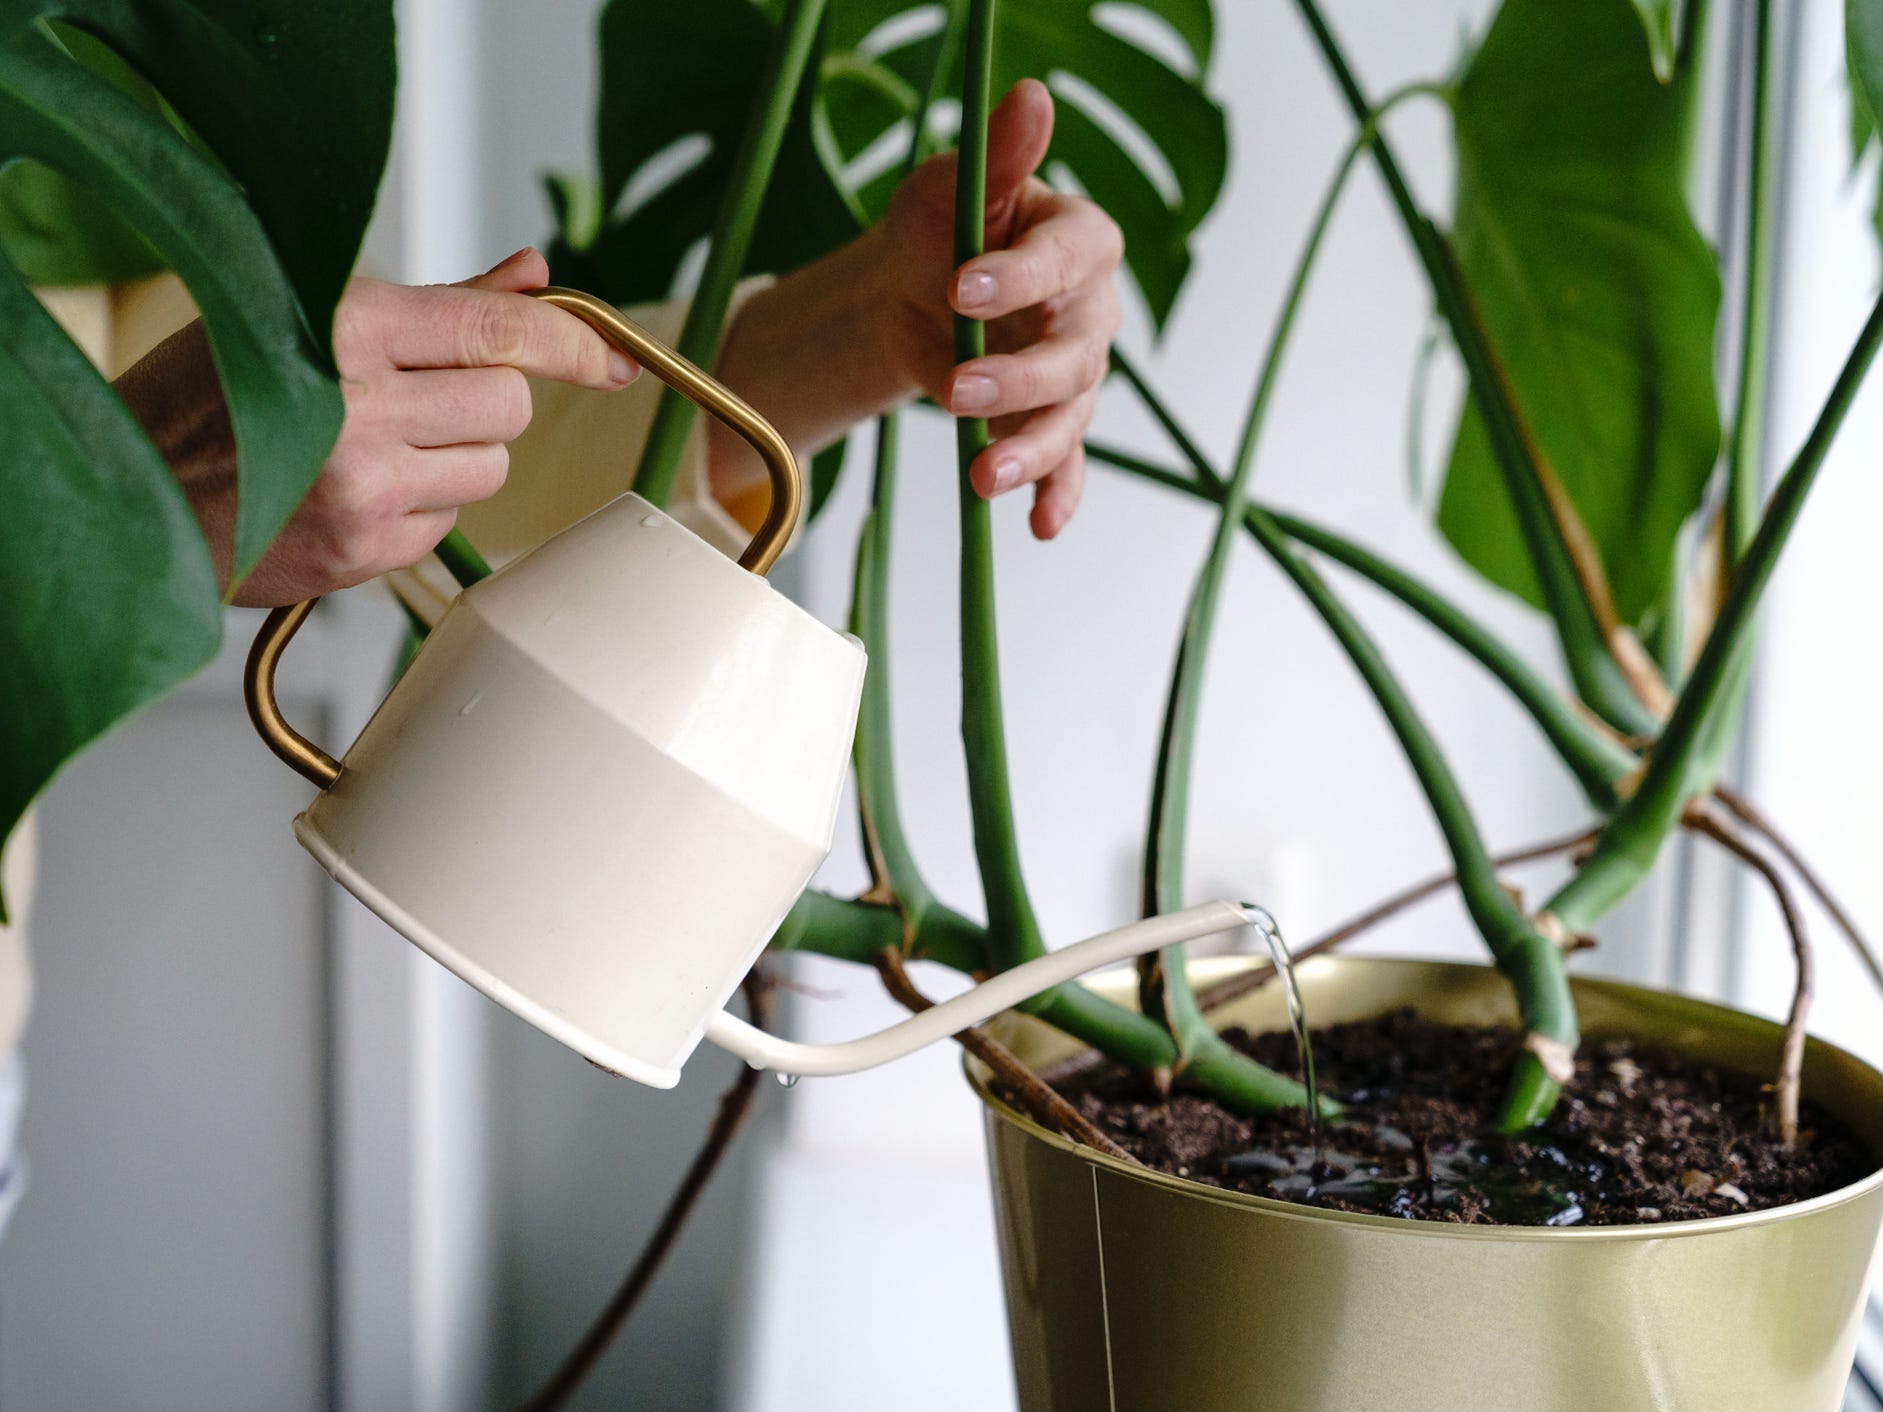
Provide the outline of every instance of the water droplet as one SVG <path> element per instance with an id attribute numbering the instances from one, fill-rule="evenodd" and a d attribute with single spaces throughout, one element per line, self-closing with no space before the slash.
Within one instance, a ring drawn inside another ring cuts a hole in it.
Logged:
<path id="1" fill-rule="evenodd" d="M 798 1084 L 801 1075 L 779 1072 L 774 1075 L 777 1082 L 786 1089 L 794 1088 Z"/>
<path id="2" fill-rule="evenodd" d="M 664 521 L 662 516 L 655 514 L 649 514 L 643 518 L 641 522 L 642 526 L 652 528 L 660 526 Z"/>
<path id="3" fill-rule="evenodd" d="M 458 713 L 460 717 L 467 716 L 472 712 L 481 701 L 483 693 L 479 692 L 466 702 L 460 709 Z"/>

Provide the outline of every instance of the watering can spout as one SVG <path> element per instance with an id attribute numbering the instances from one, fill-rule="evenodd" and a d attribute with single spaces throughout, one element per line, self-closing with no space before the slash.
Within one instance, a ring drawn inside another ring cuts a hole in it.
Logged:
<path id="1" fill-rule="evenodd" d="M 1172 945 L 1251 925 L 1270 925 L 1262 908 L 1216 900 L 1172 914 L 1152 917 L 1066 946 L 1001 973 L 967 991 L 874 1034 L 835 1044 L 807 1044 L 781 1039 L 723 1011 L 708 1021 L 704 1038 L 758 1069 L 771 1069 L 787 1075 L 832 1076 L 861 1071 L 903 1057 L 931 1043 L 948 1038 L 1089 971 Z"/>

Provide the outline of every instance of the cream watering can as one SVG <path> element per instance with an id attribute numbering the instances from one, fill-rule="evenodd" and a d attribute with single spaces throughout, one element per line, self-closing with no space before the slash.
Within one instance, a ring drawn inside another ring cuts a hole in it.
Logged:
<path id="1" fill-rule="evenodd" d="M 1019 966 L 881 1032 L 843 1044 L 811 1045 L 780 1040 L 722 1009 L 830 849 L 866 668 L 861 643 L 827 627 L 772 588 L 764 576 L 798 524 L 801 476 L 789 446 L 750 406 L 598 299 L 570 290 L 540 292 L 737 432 L 766 462 L 773 499 L 764 523 L 736 565 L 641 497 L 627 493 L 460 594 L 340 762 L 288 726 L 274 698 L 275 664 L 314 602 L 272 611 L 253 645 L 244 682 L 251 716 L 268 746 L 321 791 L 293 825 L 299 841 L 339 883 L 396 930 L 477 989 L 603 1068 L 656 1087 L 671 1087 L 702 1037 L 760 1068 L 824 1076 L 871 1067 L 963 1030 L 1083 972 L 1162 947 L 1264 920 L 1261 910 L 1219 901 L 1094 936 Z"/>

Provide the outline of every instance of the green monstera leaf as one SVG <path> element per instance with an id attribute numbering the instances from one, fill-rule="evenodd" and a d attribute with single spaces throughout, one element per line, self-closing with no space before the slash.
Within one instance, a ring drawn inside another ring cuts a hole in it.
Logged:
<path id="1" fill-rule="evenodd" d="M 0 173 L 0 250 L 24 279 L 35 286 L 73 286 L 131 281 L 162 271 L 163 261 L 137 233 L 90 191 L 37 162 L 20 161 Z"/>
<path id="2" fill-rule="evenodd" d="M 1690 70 L 1663 85 L 1651 70 L 1641 24 L 1626 0 L 1506 0 L 1459 81 L 1455 102 L 1457 185 L 1454 238 L 1458 259 L 1524 421 L 1601 559 L 1622 621 L 1637 623 L 1663 589 L 1679 528 L 1698 505 L 1716 462 L 1721 437 L 1712 362 L 1720 291 L 1716 259 L 1693 223 L 1684 198 L 1694 79 Z M 1437 517 L 1440 528 L 1463 556 L 1487 578 L 1541 606 L 1538 589 L 1494 455 L 1476 411 L 1467 407 L 1455 440 Z"/>
<path id="3" fill-rule="evenodd" d="M 599 178 L 550 177 L 559 232 L 551 251 L 557 275 L 621 302 L 667 295 L 688 251 L 707 236 L 770 40 L 768 9 L 743 0 L 609 0 L 600 23 L 602 95 L 598 116 Z M 994 84 L 999 91 L 1024 76 L 1040 77 L 1054 90 L 1060 111 L 1047 167 L 1103 203 L 1125 231 L 1127 265 L 1160 328 L 1169 315 L 1189 267 L 1188 239 L 1219 196 L 1227 166 L 1226 118 L 1204 88 L 1214 32 L 1209 0 L 1057 0 L 1052 5 L 1016 0 L 996 13 Z M 908 130 L 936 60 L 945 10 L 910 0 L 830 0 L 819 52 L 784 144 L 747 263 L 754 272 L 784 270 L 832 249 L 879 213 L 893 187 Z M 959 91 L 958 72 L 944 92 Z"/>
<path id="4" fill-rule="evenodd" d="M 1686 8 L 1682 0 L 1632 0 L 1648 40 L 1649 52 L 1656 77 L 1663 83 L 1671 82 L 1675 75 L 1679 46 L 1679 36 Z"/>
<path id="5" fill-rule="evenodd" d="M 657 0 L 608 0 L 599 22 L 601 90 L 597 114 L 598 179 L 555 175 L 547 181 L 559 228 L 548 253 L 556 278 L 622 304 L 666 298 L 672 293 L 686 255 L 709 235 L 772 43 L 774 19 L 749 0 L 690 0 L 681 6 Z M 808 93 L 801 95 L 775 167 L 746 262 L 751 271 L 779 271 L 804 263 L 856 234 L 856 219 L 818 157 L 810 138 Z"/>
<path id="6" fill-rule="evenodd" d="M 1883 111 L 1883 0 L 1846 0 L 1846 46 L 1851 124 L 1851 158 L 1853 166 L 1863 161 L 1873 146 L 1879 130 L 1878 114 Z M 1883 242 L 1883 184 L 1880 184 L 1872 219 L 1879 238 Z"/>
<path id="7" fill-rule="evenodd" d="M 0 6 L 0 169 L 30 161 L 104 208 L 185 281 L 203 314 L 240 455 L 235 570 L 249 569 L 318 473 L 343 417 L 327 334 L 369 215 L 390 137 L 394 67 L 391 11 L 387 0 L 329 0 L 314 6 L 271 0 L 20 0 Z M 30 294 L 21 267 L 0 261 L 0 505 L 0 738 L 0 837 L 65 760 L 120 718 L 159 695 L 213 656 L 219 636 L 219 593 L 206 548 L 177 484 L 124 405 Z M 191 134 L 77 57 L 73 33 L 109 48 L 167 103 Z M 36 248 L 47 250 L 69 204 L 30 210 Z"/>
<path id="8" fill-rule="evenodd" d="M 1125 233 L 1126 264 L 1160 330 L 1168 318 L 1190 267 L 1189 238 L 1214 205 L 1224 184 L 1228 156 L 1225 114 L 1206 89 L 1214 31 L 1210 0 L 1062 0 L 1049 4 L 1015 0 L 996 8 L 992 82 L 997 95 L 1024 76 L 1042 79 L 1055 94 L 1057 116 L 1047 172 L 1075 184 L 1107 209 Z M 935 61 L 940 10 L 906 0 L 832 0 L 822 101 L 839 159 L 869 171 L 868 150 L 913 112 Z M 864 211 L 876 215 L 893 187 L 894 168 L 875 172 L 858 194 Z M 927 31 L 910 21 L 929 15 Z M 958 73 L 945 91 L 959 91 Z"/>
<path id="9" fill-rule="evenodd" d="M 50 168 L 29 160 L 17 160 L 0 172 L 0 251 L 31 285 L 66 286 L 128 281 L 155 274 L 164 267 L 155 251 L 96 195 Z M 52 36 L 79 61 L 155 111 L 165 111 L 160 99 L 114 52 L 82 32 L 60 26 Z"/>

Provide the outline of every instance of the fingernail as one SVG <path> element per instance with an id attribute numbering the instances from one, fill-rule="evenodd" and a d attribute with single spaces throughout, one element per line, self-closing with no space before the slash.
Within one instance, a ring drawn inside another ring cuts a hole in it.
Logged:
<path id="1" fill-rule="evenodd" d="M 951 408 L 957 412 L 972 412 L 988 408 L 995 404 L 998 389 L 993 379 L 979 375 L 969 375 L 958 378 L 954 385 L 951 397 Z"/>
<path id="2" fill-rule="evenodd" d="M 957 297 L 958 305 L 963 311 L 990 306 L 996 297 L 996 282 L 990 274 L 974 272 L 962 276 L 958 283 Z"/>
<path id="3" fill-rule="evenodd" d="M 533 247 L 527 246 L 518 250 L 505 258 L 492 267 L 489 273 L 494 273 L 522 261 L 533 253 Z"/>
<path id="4" fill-rule="evenodd" d="M 618 386 L 626 385 L 636 378 L 640 370 L 637 364 L 621 352 L 610 350 L 608 357 L 608 373 L 611 380 Z"/>
<path id="5" fill-rule="evenodd" d="M 1021 464 L 1017 457 L 1008 456 L 997 459 L 994 463 L 992 489 L 995 495 L 1008 491 L 1018 484 L 1021 473 Z"/>

